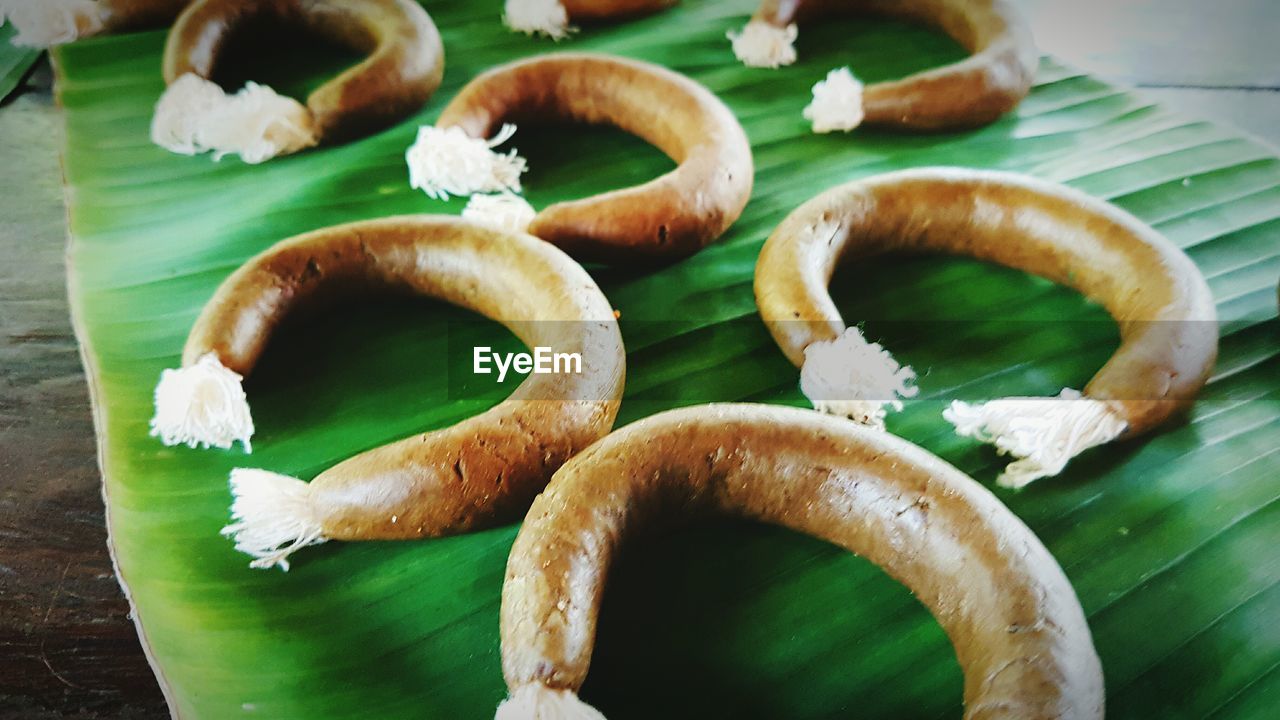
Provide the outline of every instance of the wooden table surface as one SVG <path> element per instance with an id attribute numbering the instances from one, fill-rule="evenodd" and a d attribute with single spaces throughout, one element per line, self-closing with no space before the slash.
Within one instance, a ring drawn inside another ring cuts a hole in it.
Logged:
<path id="1" fill-rule="evenodd" d="M 100 484 L 87 391 L 67 308 L 63 259 L 65 227 L 57 154 L 61 146 L 59 112 L 51 100 L 48 66 L 36 70 L 21 94 L 0 107 L 0 355 L 0 718 L 166 718 L 167 710 L 140 647 L 107 552 Z M 1280 42 L 1272 36 L 1280 24 L 1280 2 L 1267 0 L 1023 0 L 1041 48 L 1083 69 L 1121 83 L 1133 85 L 1182 112 L 1236 126 L 1276 147 L 1280 145 Z"/>

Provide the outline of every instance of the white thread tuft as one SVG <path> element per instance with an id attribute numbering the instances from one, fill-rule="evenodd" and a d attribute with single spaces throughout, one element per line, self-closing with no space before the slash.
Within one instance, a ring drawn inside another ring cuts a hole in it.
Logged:
<path id="1" fill-rule="evenodd" d="M 539 683 L 535 683 L 522 686 L 511 693 L 509 698 L 500 704 L 495 714 L 495 720 L 605 720 L 604 715 L 580 700 L 573 691 L 551 689 Z"/>
<path id="2" fill-rule="evenodd" d="M 217 160 L 229 154 L 238 154 L 245 163 L 257 164 L 278 156 L 290 154 L 318 144 L 318 139 L 310 112 L 298 101 L 278 94 L 271 88 L 250 82 L 236 94 L 228 95 L 216 84 L 189 72 L 175 80 L 166 90 L 157 104 L 151 127 L 151 138 L 154 143 L 174 153 L 189 155 L 213 151 Z"/>
<path id="3" fill-rule="evenodd" d="M 152 142 L 172 152 L 185 155 L 195 155 L 205 149 L 196 141 L 202 127 L 218 106 L 226 101 L 226 94 L 219 86 L 188 72 L 169 85 L 158 101 L 151 125 L 151 136 Z"/>
<path id="4" fill-rule="evenodd" d="M 811 122 L 813 133 L 828 133 L 836 131 L 848 132 L 859 126 L 864 118 L 862 94 L 863 85 L 852 73 L 847 66 L 830 71 L 824 80 L 820 81 L 812 87 L 813 101 L 803 110 L 803 117 Z"/>
<path id="5" fill-rule="evenodd" d="M 734 54 L 738 60 L 748 67 L 773 68 L 793 64 L 798 59 L 794 44 L 798 34 L 798 28 L 794 23 L 782 28 L 759 20 L 751 20 L 739 33 L 731 30 L 726 33 L 726 37 L 730 40 Z"/>
<path id="6" fill-rule="evenodd" d="M 509 192 L 495 194 L 477 194 L 472 196 L 461 214 L 463 218 L 493 226 L 511 232 L 526 233 L 536 216 L 536 210 L 524 198 Z"/>
<path id="7" fill-rule="evenodd" d="M 1037 479 L 1059 474 L 1072 458 L 1084 451 L 1115 439 L 1125 431 L 1127 423 L 1112 412 L 1104 402 L 1084 397 L 1077 391 L 1065 388 L 1056 398 L 1017 397 L 999 399 L 979 404 L 954 401 L 944 413 L 944 418 L 954 425 L 957 434 L 993 444 L 1001 455 L 1011 455 L 1019 459 L 1008 466 L 996 481 L 1003 487 L 1020 488 Z"/>
<path id="8" fill-rule="evenodd" d="M 234 499 L 231 509 L 233 522 L 222 529 L 221 534 L 233 538 L 236 550 L 255 557 L 249 567 L 268 570 L 275 565 L 287 572 L 290 566 L 287 557 L 300 549 L 326 542 L 321 524 L 314 509 L 309 484 L 295 478 L 259 469 L 237 468 L 231 471 L 229 482 Z"/>
<path id="9" fill-rule="evenodd" d="M 521 192 L 520 175 L 526 171 L 526 162 L 514 149 L 506 154 L 495 152 L 494 148 L 510 139 L 516 131 L 515 125 L 505 124 L 491 140 L 470 137 L 460 127 L 438 128 L 426 125 L 420 128 L 415 142 L 406 152 L 411 187 L 421 190 L 433 199 L 447 200 L 452 196 L 467 196 L 478 193 Z"/>
<path id="10" fill-rule="evenodd" d="M 504 8 L 503 22 L 510 30 L 533 36 L 546 36 L 558 41 L 566 38 L 578 29 L 570 25 L 567 10 L 559 0 L 506 0 Z"/>
<path id="11" fill-rule="evenodd" d="M 805 359 L 801 369 L 801 389 L 818 411 L 845 417 L 878 429 L 885 428 L 886 405 L 902 410 L 901 399 L 915 396 L 920 389 L 911 384 L 916 376 L 912 368 L 902 366 L 879 343 L 869 343 L 857 328 L 849 327 L 835 340 L 814 342 L 804 349 Z"/>
<path id="12" fill-rule="evenodd" d="M 192 365 L 175 370 L 164 370 L 154 392 L 155 414 L 150 423 L 151 435 L 160 438 L 165 445 L 185 444 L 189 447 L 214 447 L 229 449 L 235 441 L 240 441 L 246 453 L 252 453 L 250 441 L 254 427 L 247 399 L 241 384 L 242 376 L 223 366 L 215 354 L 210 351 Z"/>
<path id="13" fill-rule="evenodd" d="M 100 4 L 91 0 L 0 0 L 0 25 L 7 19 L 18 32 L 11 41 L 16 46 L 39 48 L 43 49 L 72 42 L 79 38 L 95 34 L 104 27 Z"/>

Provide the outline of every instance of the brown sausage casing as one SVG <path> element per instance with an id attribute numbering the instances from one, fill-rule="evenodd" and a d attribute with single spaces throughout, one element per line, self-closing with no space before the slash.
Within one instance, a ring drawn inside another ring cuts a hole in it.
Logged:
<path id="1" fill-rule="evenodd" d="M 558 466 L 610 430 L 617 412 L 624 383 L 625 354 L 611 308 L 588 274 L 567 256 L 535 238 L 490 229 L 445 216 L 406 216 L 354 223 L 316 231 L 280 243 L 243 265 L 221 286 L 196 323 L 184 348 L 184 366 L 212 351 L 226 368 L 248 376 L 279 323 L 294 310 L 338 294 L 376 290 L 424 295 L 467 308 L 506 325 L 528 346 L 581 353 L 583 373 L 530 374 L 506 401 L 457 425 L 417 435 L 362 453 L 323 472 L 309 484 L 327 539 L 393 539 L 453 533 L 517 518 Z"/>
<path id="2" fill-rule="evenodd" d="M 97 0 L 103 31 L 110 32 L 118 32 L 146 28 L 163 26 L 173 21 L 193 0 Z M 31 0 L 42 2 L 46 0 Z"/>
<path id="3" fill-rule="evenodd" d="M 804 362 L 804 348 L 815 341 L 835 339 L 845 326 L 826 288 L 838 264 L 890 252 L 938 252 L 968 256 L 1022 270 L 1073 288 L 1102 304 L 1118 323 L 1123 343 L 1085 388 L 1085 396 L 1107 402 L 1111 410 L 1126 421 L 1128 435 L 1143 434 L 1190 404 L 1208 378 L 1217 355 L 1217 324 L 1213 297 L 1203 277 L 1188 256 L 1148 226 L 1117 207 L 1064 186 L 1016 174 L 951 168 L 921 168 L 879 175 L 833 188 L 802 205 L 780 224 L 765 245 L 758 260 L 755 293 L 760 312 L 783 351 L 798 366 Z"/>
<path id="4" fill-rule="evenodd" d="M 576 22 L 598 22 L 659 12 L 677 4 L 680 0 L 561 0 L 561 3 L 570 19 Z"/>
<path id="5" fill-rule="evenodd" d="M 972 53 L 966 60 L 908 76 L 899 80 L 868 84 L 863 90 L 864 124 L 899 126 L 921 131 L 978 126 L 992 122 L 1013 109 L 1029 93 L 1040 60 L 1028 24 L 1007 0 L 765 0 L 754 18 L 780 28 L 793 23 L 804 24 L 830 17 L 874 15 L 900 18 L 939 27 Z"/>
<path id="6" fill-rule="evenodd" d="M 909 587 L 947 631 L 964 672 L 967 719 L 1102 718 L 1104 697 L 1102 673 L 1082 610 L 1062 570 L 1032 532 L 984 488 L 943 461 L 897 437 L 812 411 L 757 405 L 707 405 L 661 413 L 618 430 L 568 462 L 534 503 L 511 551 L 503 592 L 501 624 L 504 675 L 511 691 L 531 685 L 576 692 L 587 676 L 595 637 L 595 625 L 610 567 L 620 548 L 640 527 L 658 521 L 716 513 L 776 524 L 831 542 L 867 558 Z"/>
<path id="7" fill-rule="evenodd" d="M 677 258 L 694 253 L 724 233 L 740 215 L 751 195 L 754 169 L 749 141 L 734 115 L 717 97 L 693 80 L 656 65 L 623 58 L 587 53 L 557 53 L 514 62 L 488 71 L 469 83 L 445 108 L 436 126 L 443 128 L 458 126 L 471 137 L 488 138 L 505 122 L 565 121 L 614 125 L 653 144 L 678 163 L 678 168 L 643 185 L 549 206 L 538 213 L 528 231 L 582 259 L 611 261 L 644 258 Z"/>
<path id="8" fill-rule="evenodd" d="M 444 70 L 443 48 L 437 28 L 420 5 L 409 0 L 196 0 L 180 17 L 171 32 L 164 55 L 163 74 L 168 84 L 187 73 L 212 80 L 222 48 L 236 31 L 253 22 L 268 18 L 299 28 L 369 55 L 366 59 L 321 86 L 308 97 L 306 103 L 318 135 L 326 141 L 339 141 L 387 127 L 420 108 L 440 85 Z"/>

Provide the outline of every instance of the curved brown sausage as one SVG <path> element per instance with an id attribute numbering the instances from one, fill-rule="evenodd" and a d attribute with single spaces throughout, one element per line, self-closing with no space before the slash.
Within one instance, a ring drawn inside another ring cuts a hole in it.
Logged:
<path id="1" fill-rule="evenodd" d="M 796 56 L 789 43 L 796 36 L 794 26 L 845 15 L 881 15 L 908 19 L 938 27 L 970 51 L 971 56 L 960 62 L 914 74 L 900 80 L 850 86 L 851 95 L 861 88 L 861 108 L 851 108 L 846 123 L 828 129 L 850 130 L 861 122 L 923 130 L 959 128 L 988 124 L 1014 108 L 1029 92 L 1040 60 L 1027 24 L 1015 7 L 1005 0 L 764 0 L 742 35 L 730 34 L 739 58 L 758 67 L 793 63 Z M 822 93 L 815 87 L 815 100 Z M 850 76 L 844 83 L 857 82 Z"/>
<path id="2" fill-rule="evenodd" d="M 83 37 L 163 26 L 173 21 L 192 0 L 22 0 L 0 5 L 0 15 L 5 15 L 18 31 L 13 41 L 15 45 L 44 48 L 67 43 Z"/>
<path id="3" fill-rule="evenodd" d="M 611 306 L 587 273 L 564 253 L 530 236 L 500 231 L 444 216 L 406 216 L 341 225 L 285 240 L 244 264 L 221 285 L 192 328 L 183 353 L 183 371 L 167 371 L 157 391 L 156 433 L 169 444 L 203 440 L 180 432 L 193 427 L 180 410 L 199 415 L 201 401 L 218 394 L 183 382 L 184 374 L 198 376 L 214 365 L 239 376 L 249 375 L 280 321 L 300 308 L 351 293 L 391 291 L 423 295 L 456 304 L 507 325 L 528 347 L 581 356 L 580 373 L 530 374 L 508 399 L 484 413 L 447 428 L 421 434 L 362 453 L 321 473 L 309 484 L 259 471 L 233 472 L 236 523 L 228 528 L 241 549 L 258 558 L 254 566 L 287 565 L 286 556 L 299 547 L 326 539 L 342 540 L 408 538 L 459 532 L 517 517 L 563 461 L 609 431 L 616 415 L 624 383 L 625 355 Z M 237 383 L 224 391 L 244 397 Z"/>
<path id="4" fill-rule="evenodd" d="M 163 75 L 171 87 L 189 75 L 209 82 L 213 76 L 223 47 L 234 33 L 265 14 L 366 54 L 367 58 L 310 93 L 304 108 L 297 108 L 292 122 L 312 138 L 310 143 L 300 140 L 283 148 L 282 154 L 316 142 L 336 142 L 379 130 L 412 114 L 423 105 L 440 84 L 444 70 L 444 54 L 440 36 L 432 20 L 417 2 L 406 0 L 195 0 L 174 25 L 165 48 Z"/>
<path id="5" fill-rule="evenodd" d="M 580 53 L 556 53 L 518 61 L 489 70 L 467 84 L 442 112 L 437 128 L 458 128 L 473 138 L 488 138 L 506 122 L 561 121 L 614 125 L 652 143 L 679 164 L 675 170 L 645 184 L 574 201 L 556 203 L 538 212 L 528 232 L 560 247 L 576 257 L 591 260 L 619 261 L 641 258 L 677 258 L 690 255 L 722 235 L 740 215 L 751 194 L 754 169 L 749 141 L 733 113 L 707 89 L 687 77 L 653 64 L 607 55 Z"/>
<path id="6" fill-rule="evenodd" d="M 837 340 L 846 327 L 826 288 L 837 264 L 893 251 L 950 253 L 970 256 L 1032 273 L 1075 289 L 1103 305 L 1119 324 L 1123 343 L 1084 389 L 1084 397 L 1099 404 L 1076 404 L 1102 411 L 1091 425 L 1112 425 L 1116 431 L 1105 439 L 1148 432 L 1188 406 L 1208 379 L 1217 355 L 1216 307 L 1204 278 L 1188 256 L 1151 228 L 1117 207 L 1064 186 L 1017 174 L 952 168 L 921 168 L 879 175 L 833 188 L 802 205 L 784 220 L 767 241 L 756 264 L 755 293 L 761 315 L 786 356 L 799 367 L 810 344 Z M 951 410 L 963 416 L 966 404 Z M 1024 403 L 1029 413 L 1043 410 Z M 1046 406 L 1066 410 L 1065 403 Z M 973 427 L 976 436 L 990 435 Z"/>
<path id="7" fill-rule="evenodd" d="M 725 514 L 781 526 L 831 542 L 874 562 L 906 586 L 931 611 L 951 639 L 964 673 L 965 718 L 987 720 L 1090 719 L 1103 717 L 1103 677 L 1081 606 L 1058 564 L 1030 530 L 985 489 L 943 461 L 902 439 L 811 411 L 763 405 L 733 404 L 690 407 L 658 414 L 614 432 L 567 463 L 535 501 L 511 550 L 502 594 L 501 629 L 503 671 L 511 695 L 498 718 L 577 717 L 528 713 L 539 704 L 577 707 L 584 717 L 596 717 L 575 698 L 589 671 L 597 619 L 610 567 L 618 552 L 644 525 L 712 514 Z"/>

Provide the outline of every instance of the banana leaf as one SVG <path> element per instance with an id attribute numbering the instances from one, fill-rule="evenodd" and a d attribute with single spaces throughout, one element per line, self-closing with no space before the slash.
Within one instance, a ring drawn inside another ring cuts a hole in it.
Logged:
<path id="1" fill-rule="evenodd" d="M 0 101 L 6 100 L 13 91 L 17 89 L 40 56 L 40 51 L 34 49 L 16 46 L 11 43 L 12 39 L 17 33 L 12 24 L 4 24 L 0 29 Z"/>
<path id="2" fill-rule="evenodd" d="M 445 84 L 419 115 L 372 137 L 255 166 L 170 155 L 148 143 L 149 114 L 163 87 L 159 71 L 163 32 L 90 39 L 54 54 L 68 137 L 64 160 L 72 237 L 69 287 L 93 391 L 113 551 L 148 652 L 176 715 L 191 718 L 487 718 L 505 694 L 498 653 L 498 606 L 505 559 L 517 525 L 445 539 L 398 543 L 328 544 L 299 554 L 290 573 L 253 571 L 218 531 L 228 521 L 228 470 L 244 464 L 307 478 L 340 459 L 412 433 L 452 424 L 500 401 L 509 389 L 472 383 L 461 393 L 447 381 L 470 373 L 462 354 L 446 352 L 448 329 L 464 325 L 488 344 L 512 343 L 506 330 L 440 304 L 373 301 L 334 311 L 277 339 L 247 387 L 258 427 L 254 454 L 163 447 L 147 434 L 153 387 L 162 369 L 176 365 L 186 332 L 219 282 L 248 257 L 284 237 L 330 224 L 402 213 L 459 213 L 462 202 L 435 202 L 408 187 L 403 151 L 467 80 L 496 63 L 551 50 L 554 45 L 505 32 L 494 3 L 429 2 L 449 52 Z M 692 258 L 660 269 L 591 268 L 621 316 L 630 373 L 620 424 L 666 408 L 713 401 L 753 401 L 805 406 L 797 378 L 756 317 L 751 285 L 755 256 L 771 229 L 798 203 L 837 183 L 897 168 L 943 164 L 1021 171 L 1065 183 L 1117 203 L 1158 228 L 1196 260 L 1216 294 L 1223 335 L 1218 369 L 1188 418 L 1149 437 L 1088 452 L 1057 477 L 1000 497 L 1035 530 L 1064 567 L 1090 619 L 1114 717 L 1267 717 L 1280 698 L 1280 337 L 1275 288 L 1280 269 L 1280 159 L 1228 130 L 1183 118 L 1045 57 L 1032 95 L 1012 115 L 982 130 L 923 135 L 864 129 L 848 135 L 813 136 L 801 116 L 811 84 L 846 63 L 871 82 L 960 59 L 964 51 L 937 31 L 888 20 L 836 22 L 803 31 L 798 64 L 776 71 L 746 69 L 734 62 L 723 33 L 745 21 L 755 0 L 688 0 L 669 12 L 621 25 L 588 27 L 560 47 L 610 52 L 662 63 L 707 84 L 737 112 L 753 143 L 757 172 L 754 200 L 726 237 Z M 727 522 L 698 525 L 635 544 L 613 573 L 585 698 L 610 717 L 956 717 L 961 711 L 961 674 L 945 635 L 908 592 L 866 561 L 786 530 Z M 888 258 L 851 268 L 833 284 L 840 311 L 921 373 L 922 395 L 889 425 L 989 485 L 1005 460 L 952 432 L 939 413 L 946 398 L 1049 394 L 1083 385 L 1118 344 L 1115 326 L 1102 310 L 1069 290 L 1012 271 L 955 258 Z M 526 194 L 536 206 L 644 181 L 670 168 L 670 160 L 635 138 L 606 128 L 525 127 L 513 142 L 530 160 Z M 303 93 L 352 60 L 341 51 L 306 46 L 239 61 L 227 71 Z"/>

